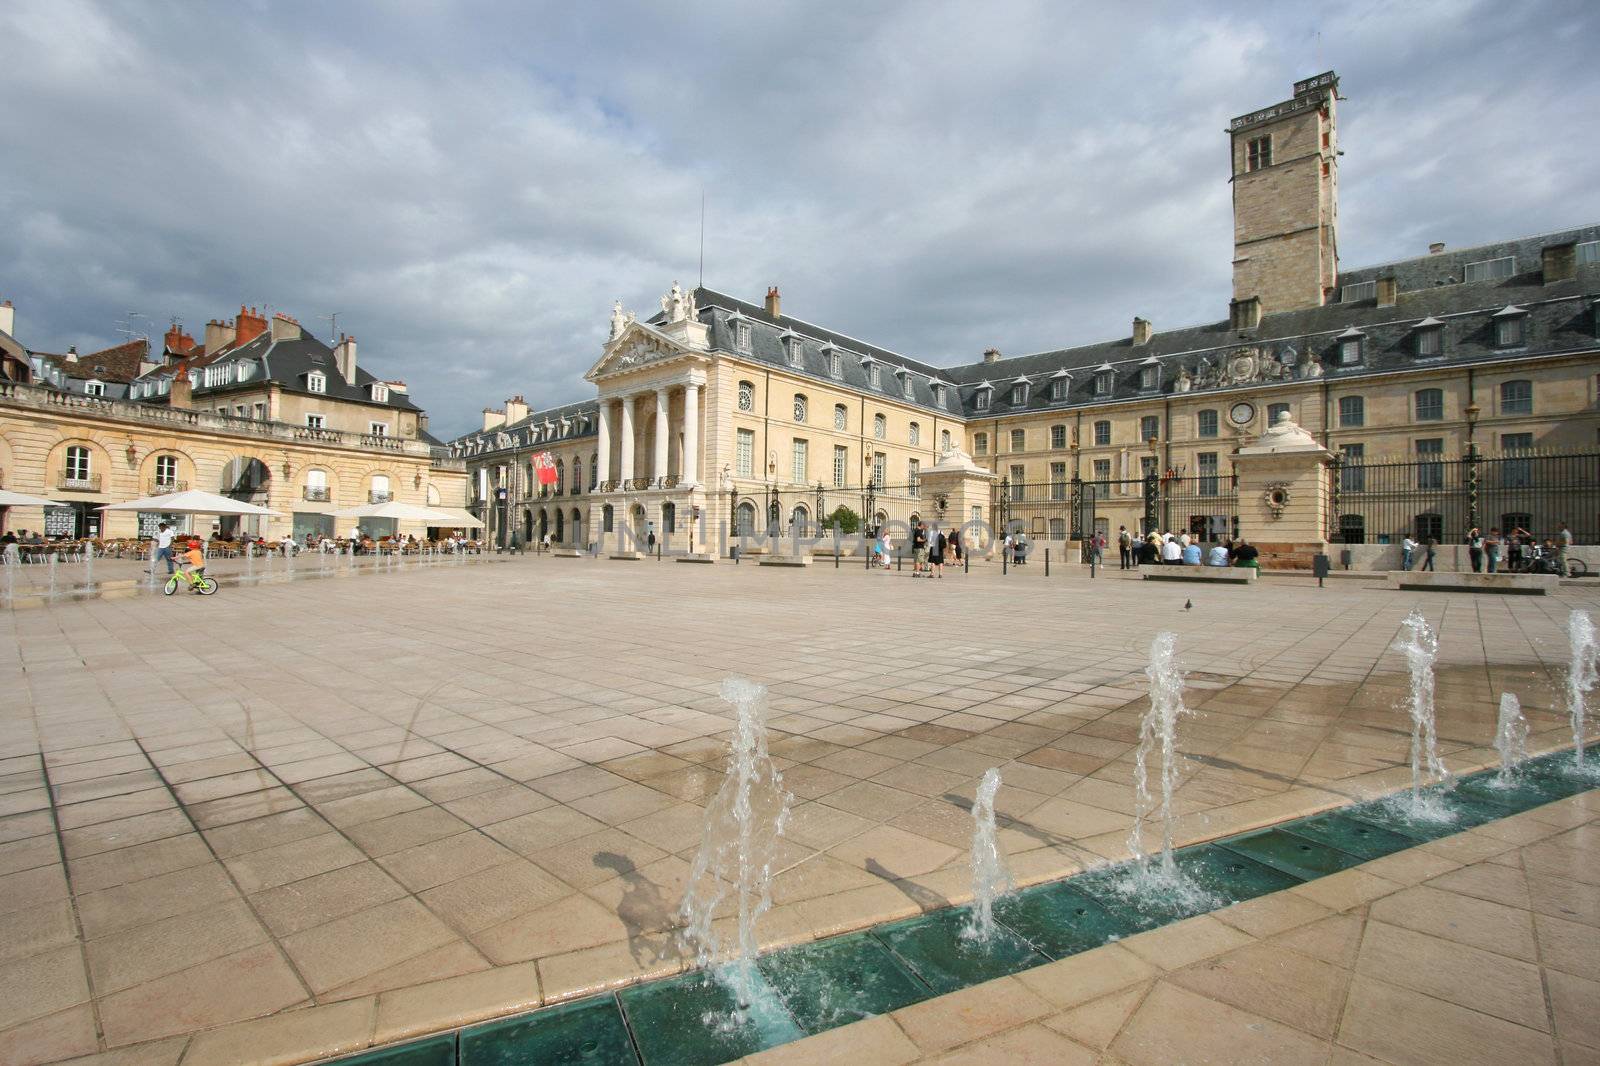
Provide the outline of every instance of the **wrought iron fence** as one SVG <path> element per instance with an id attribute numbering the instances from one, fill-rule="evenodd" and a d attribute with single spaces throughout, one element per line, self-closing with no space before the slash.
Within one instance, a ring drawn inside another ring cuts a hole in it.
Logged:
<path id="1" fill-rule="evenodd" d="M 1031 538 L 1085 540 L 1094 531 L 1109 536 L 1112 530 L 1121 526 L 1143 533 L 1154 531 L 1188 532 L 1201 540 L 1218 540 L 1237 535 L 1238 522 L 1237 481 L 1231 470 L 1192 476 L 1149 476 L 1133 479 L 1096 479 L 1066 478 L 1044 482 L 1014 482 L 1003 478 L 993 492 L 991 520 L 998 528 L 1020 528 Z"/>
<path id="2" fill-rule="evenodd" d="M 1338 456 L 1330 470 L 1329 541 L 1344 543 L 1397 543 L 1405 536 L 1447 542 L 1457 542 L 1474 526 L 1486 531 L 1497 528 L 1507 535 L 1520 528 L 1540 539 L 1555 536 L 1560 522 L 1567 523 L 1578 543 L 1595 543 L 1600 537 L 1600 452 L 1556 453 L 1532 451 L 1354 462 Z"/>

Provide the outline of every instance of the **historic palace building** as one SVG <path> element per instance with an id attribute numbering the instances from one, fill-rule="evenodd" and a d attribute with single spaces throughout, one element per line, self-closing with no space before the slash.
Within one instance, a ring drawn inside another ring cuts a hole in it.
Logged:
<path id="1" fill-rule="evenodd" d="M 785 315 L 775 288 L 759 306 L 706 289 L 672 289 L 647 321 L 614 308 L 609 338 L 588 375 L 598 394 L 590 401 L 534 412 L 520 396 L 485 414 L 483 428 L 449 445 L 469 465 L 471 505 L 499 539 L 551 537 L 558 545 L 613 550 L 624 528 L 641 539 L 655 531 L 669 550 L 714 548 L 721 529 L 805 531 L 844 505 L 871 524 L 892 518 L 966 522 L 920 492 L 920 476 L 957 448 L 995 474 L 988 518 L 1048 539 L 1082 538 L 1089 529 L 1184 529 L 1208 539 L 1247 530 L 1255 504 L 1234 492 L 1231 456 L 1285 413 L 1337 456 L 1331 541 L 1396 544 L 1403 534 L 1458 540 L 1470 520 L 1547 533 L 1562 519 L 1589 542 L 1600 532 L 1600 311 L 1600 225 L 1458 250 L 1435 245 L 1418 257 L 1350 271 L 1338 265 L 1338 78 L 1331 72 L 1295 84 L 1289 99 L 1233 119 L 1229 128 L 1235 231 L 1232 298 L 1221 321 L 1164 331 L 1135 316 L 1128 337 L 1005 359 L 992 350 L 967 365 L 939 367 Z M 1555 455 L 1572 488 L 1533 493 L 1535 479 L 1547 489 Z M 533 460 L 548 455 L 556 482 L 540 485 Z"/>
<path id="2" fill-rule="evenodd" d="M 348 336 L 330 348 L 283 314 L 268 316 L 242 306 L 236 320 L 209 322 L 200 344 L 174 324 L 159 351 L 142 338 L 100 352 L 53 354 L 29 350 L 15 339 L 15 312 L 9 301 L 0 306 L 0 487 L 62 502 L 62 509 L 13 508 L 4 517 L 5 527 L 68 537 L 120 537 L 148 534 L 162 519 L 190 529 L 188 516 L 98 510 L 104 505 L 195 488 L 255 503 L 279 512 L 281 517 L 245 520 L 245 528 L 268 537 L 336 532 L 334 511 L 391 499 L 460 510 L 466 499 L 465 465 L 428 434 L 426 414 L 412 401 L 403 382 L 381 380 L 357 362 L 356 341 Z M 392 519 L 342 519 L 336 530 L 341 535 L 357 525 L 376 535 L 395 531 Z M 220 532 L 232 535 L 240 520 L 223 519 Z M 423 536 L 425 528 L 402 529 Z"/>

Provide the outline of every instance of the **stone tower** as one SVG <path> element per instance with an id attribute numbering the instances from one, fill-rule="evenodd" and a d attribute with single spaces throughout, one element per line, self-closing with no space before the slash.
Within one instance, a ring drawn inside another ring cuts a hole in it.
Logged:
<path id="1" fill-rule="evenodd" d="M 1338 143 L 1336 125 L 1337 74 L 1333 70 L 1296 83 L 1290 100 L 1234 118 L 1230 124 L 1235 241 L 1232 322 L 1239 327 L 1255 326 L 1262 314 L 1319 306 L 1331 297 L 1337 285 L 1337 199 Z"/>

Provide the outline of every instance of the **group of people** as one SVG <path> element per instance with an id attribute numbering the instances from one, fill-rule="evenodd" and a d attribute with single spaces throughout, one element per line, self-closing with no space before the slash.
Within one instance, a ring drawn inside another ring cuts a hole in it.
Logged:
<path id="1" fill-rule="evenodd" d="M 1126 570 L 1145 565 L 1201 565 L 1221 567 L 1236 566 L 1259 569 L 1259 550 L 1242 538 L 1212 542 L 1209 547 L 1188 533 L 1152 532 L 1142 537 L 1121 526 L 1118 535 L 1120 568 Z"/>
<path id="2" fill-rule="evenodd" d="M 912 526 L 910 534 L 913 562 L 912 577 L 942 578 L 946 561 L 958 566 L 963 560 L 963 547 L 959 530 L 953 527 L 943 528 L 936 526 L 931 529 L 925 521 L 918 521 Z M 885 525 L 872 536 L 870 565 L 874 568 L 890 569 L 893 546 L 890 530 Z"/>
<path id="3" fill-rule="evenodd" d="M 1573 535 L 1566 522 L 1561 521 L 1555 536 L 1542 541 L 1520 526 L 1504 535 L 1499 527 L 1491 527 L 1486 534 L 1480 527 L 1472 527 L 1465 536 L 1471 570 L 1475 573 L 1497 573 L 1504 569 L 1514 572 L 1540 572 L 1567 576 L 1569 571 L 1568 556 L 1573 543 Z M 1420 571 L 1434 571 L 1438 543 L 1435 538 L 1426 538 L 1420 542 L 1407 534 L 1401 542 L 1402 571 L 1412 571 L 1418 554 L 1422 553 Z"/>
<path id="4" fill-rule="evenodd" d="M 7 531 L 0 535 L 0 546 L 23 545 L 35 546 L 47 543 L 44 537 L 37 531 L 30 534 L 26 529 L 20 529 L 15 532 Z"/>

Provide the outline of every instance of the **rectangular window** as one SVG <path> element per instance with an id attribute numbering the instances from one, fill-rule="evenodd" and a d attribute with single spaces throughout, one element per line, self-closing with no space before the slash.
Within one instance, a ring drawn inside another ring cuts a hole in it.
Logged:
<path id="1" fill-rule="evenodd" d="M 1341 289 L 1341 303 L 1349 304 L 1376 298 L 1376 282 L 1374 280 L 1365 282 L 1344 284 Z"/>
<path id="2" fill-rule="evenodd" d="M 1343 339 L 1339 343 L 1339 361 L 1341 365 L 1355 365 L 1361 363 L 1362 349 L 1362 341 L 1360 337 Z"/>
<path id="3" fill-rule="evenodd" d="M 1204 438 L 1219 436 L 1219 416 L 1216 410 L 1207 409 L 1197 413 L 1197 430 L 1198 436 Z"/>
<path id="4" fill-rule="evenodd" d="M 1500 387 L 1500 414 L 1533 414 L 1533 395 L 1531 380 L 1514 380 L 1502 383 Z"/>
<path id="5" fill-rule="evenodd" d="M 1291 405 L 1286 403 L 1274 403 L 1268 405 L 1267 412 L 1268 424 L 1273 426 L 1279 419 L 1280 415 L 1289 415 L 1291 410 Z"/>
<path id="6" fill-rule="evenodd" d="M 1111 461 L 1107 459 L 1098 459 L 1093 461 L 1093 476 L 1097 486 L 1098 493 L 1102 496 L 1108 493 L 1111 467 Z"/>
<path id="7" fill-rule="evenodd" d="M 1365 491 L 1364 444 L 1359 443 L 1340 444 L 1340 449 L 1343 462 L 1341 473 L 1341 490 L 1347 492 L 1360 492 Z"/>
<path id="8" fill-rule="evenodd" d="M 321 429 L 325 428 L 325 416 L 320 414 L 308 414 L 305 416 L 307 428 L 314 429 Z"/>
<path id="9" fill-rule="evenodd" d="M 1423 389 L 1415 393 L 1415 420 L 1420 421 L 1437 421 L 1443 419 L 1443 392 L 1439 389 Z"/>
<path id="10" fill-rule="evenodd" d="M 902 393 L 903 398 L 910 399 L 914 398 L 914 383 L 912 377 L 908 374 L 904 374 L 901 379 Z"/>
<path id="11" fill-rule="evenodd" d="M 90 473 L 90 452 L 88 448 L 80 446 L 71 446 L 66 451 L 66 464 L 65 475 L 68 481 L 81 482 L 89 481 Z"/>
<path id="12" fill-rule="evenodd" d="M 373 421 L 369 423 L 369 435 L 381 437 L 388 435 L 388 424 L 384 422 Z"/>
<path id="13" fill-rule="evenodd" d="M 1140 457 L 1140 467 L 1141 477 L 1148 477 L 1156 475 L 1158 472 L 1156 457 L 1152 456 L 1146 455 Z"/>
<path id="14" fill-rule="evenodd" d="M 1051 499 L 1059 501 L 1067 499 L 1066 464 L 1062 462 L 1050 463 Z"/>
<path id="15" fill-rule="evenodd" d="M 93 381 L 85 383 L 85 394 L 91 396 L 104 396 L 105 388 L 103 382 Z"/>
<path id="16" fill-rule="evenodd" d="M 234 415 L 237 417 L 242 419 L 246 417 L 247 413 L 247 409 L 245 405 L 236 405 L 234 409 Z"/>
<path id="17" fill-rule="evenodd" d="M 974 436 L 974 455 L 986 455 L 988 452 L 988 435 L 985 433 L 976 433 Z"/>
<path id="18" fill-rule="evenodd" d="M 1444 467 L 1442 462 L 1443 446 L 1443 438 L 1418 439 L 1415 443 L 1417 462 L 1417 481 L 1419 489 L 1442 489 L 1444 485 Z"/>
<path id="19" fill-rule="evenodd" d="M 836 350 L 828 352 L 828 371 L 830 377 L 837 379 L 842 376 L 842 355 Z"/>
<path id="20" fill-rule="evenodd" d="M 307 376 L 307 387 L 309 392 L 321 394 L 326 392 L 326 380 L 323 374 L 319 372 L 313 372 Z"/>
<path id="21" fill-rule="evenodd" d="M 1155 389 L 1159 383 L 1159 366 L 1149 365 L 1140 369 L 1139 385 L 1141 389 Z"/>
<path id="22" fill-rule="evenodd" d="M 1024 498 L 1025 467 L 1021 465 L 1012 465 L 1009 469 L 1010 491 L 1010 499 L 1014 502 L 1021 502 Z"/>
<path id="23" fill-rule="evenodd" d="M 751 350 L 751 327 L 748 322 L 736 321 L 733 326 L 734 346 L 737 352 L 748 354 Z"/>
<path id="24" fill-rule="evenodd" d="M 1093 428 L 1093 437 L 1095 446 L 1109 446 L 1111 442 L 1111 421 L 1097 421 Z"/>
<path id="25" fill-rule="evenodd" d="M 1420 357 L 1428 357 L 1437 356 L 1442 353 L 1442 329 L 1438 327 L 1431 327 L 1417 331 L 1416 337 L 1416 354 Z"/>
<path id="26" fill-rule="evenodd" d="M 848 466 L 848 449 L 844 446 L 835 446 L 833 452 L 833 465 L 832 470 L 833 484 L 838 487 L 842 487 L 847 484 Z"/>
<path id="27" fill-rule="evenodd" d="M 1020 452 L 1025 450 L 1025 442 L 1026 434 L 1025 430 L 1019 429 L 1015 429 L 1010 432 L 1010 450 L 1013 452 Z"/>
<path id="28" fill-rule="evenodd" d="M 1364 426 L 1364 398 L 1359 396 L 1348 396 L 1339 398 L 1338 407 L 1339 424 L 1341 428 L 1358 428 Z"/>
<path id="29" fill-rule="evenodd" d="M 1160 437 L 1160 416 L 1146 416 L 1141 418 L 1140 440 L 1146 442 Z"/>
<path id="30" fill-rule="evenodd" d="M 1519 315 L 1508 315 L 1496 319 L 1495 324 L 1496 346 L 1501 347 L 1511 347 L 1523 345 L 1525 336 L 1525 319 Z"/>
<path id="31" fill-rule="evenodd" d="M 1500 438 L 1501 454 L 1508 457 L 1500 460 L 1500 483 L 1502 487 L 1515 488 L 1530 488 L 1533 483 L 1532 459 L 1524 457 L 1533 449 L 1533 433 L 1503 433 Z"/>
<path id="32" fill-rule="evenodd" d="M 869 383 L 872 388 L 877 389 L 881 387 L 881 370 L 878 365 L 872 364 L 869 368 Z"/>
<path id="33" fill-rule="evenodd" d="M 177 478 L 177 460 L 175 456 L 164 455 L 157 458 L 155 464 L 155 479 L 158 485 L 167 486 L 175 485 Z"/>
<path id="34" fill-rule="evenodd" d="M 1515 258 L 1510 256 L 1464 264 L 1464 282 L 1476 282 L 1502 279 L 1511 277 L 1515 271 Z"/>
<path id="35" fill-rule="evenodd" d="M 1052 401 L 1061 401 L 1067 399 L 1067 393 L 1069 381 L 1064 377 L 1056 378 L 1051 382 L 1051 397 Z"/>
<path id="36" fill-rule="evenodd" d="M 1051 427 L 1051 449 L 1061 449 L 1066 447 L 1067 439 L 1066 425 L 1056 425 Z"/>
<path id="37" fill-rule="evenodd" d="M 735 471 L 737 476 L 745 478 L 753 477 L 754 431 L 747 429 L 738 429 L 736 433 L 736 446 Z"/>
<path id="38" fill-rule="evenodd" d="M 1212 452 L 1198 453 L 1197 459 L 1199 482 L 1198 490 L 1200 495 L 1207 496 L 1214 496 L 1218 494 L 1218 453 Z"/>
<path id="39" fill-rule="evenodd" d="M 1272 165 L 1272 136 L 1268 134 L 1248 140 L 1247 147 L 1246 172 L 1253 172 Z"/>
<path id="40" fill-rule="evenodd" d="M 978 411 L 985 411 L 989 409 L 989 403 L 990 393 L 988 389 L 980 389 L 973 394 L 974 409 Z"/>
<path id="41" fill-rule="evenodd" d="M 258 402 L 253 405 L 253 416 L 256 420 L 263 421 L 267 419 L 267 404 L 262 402 Z"/>
<path id="42" fill-rule="evenodd" d="M 1094 391 L 1096 396 L 1106 396 L 1111 394 L 1113 385 L 1113 374 L 1109 371 L 1104 371 L 1096 374 L 1094 381 Z"/>
<path id="43" fill-rule="evenodd" d="M 881 487 L 886 484 L 887 460 L 886 452 L 875 452 L 873 458 L 873 479 L 876 484 Z"/>
<path id="44" fill-rule="evenodd" d="M 909 459 L 907 466 L 907 483 L 912 494 L 916 494 L 919 490 L 920 470 L 920 460 L 916 459 Z"/>
<path id="45" fill-rule="evenodd" d="M 1580 243 L 1576 246 L 1576 258 L 1579 265 L 1587 264 L 1600 263 L 1600 240 Z"/>
<path id="46" fill-rule="evenodd" d="M 805 484 L 808 480 L 808 441 L 801 439 L 795 439 L 792 445 L 792 480 L 798 484 Z"/>
<path id="47" fill-rule="evenodd" d="M 1503 433 L 1500 438 L 1502 452 L 1530 451 L 1533 447 L 1533 434 L 1528 432 L 1519 433 Z"/>

